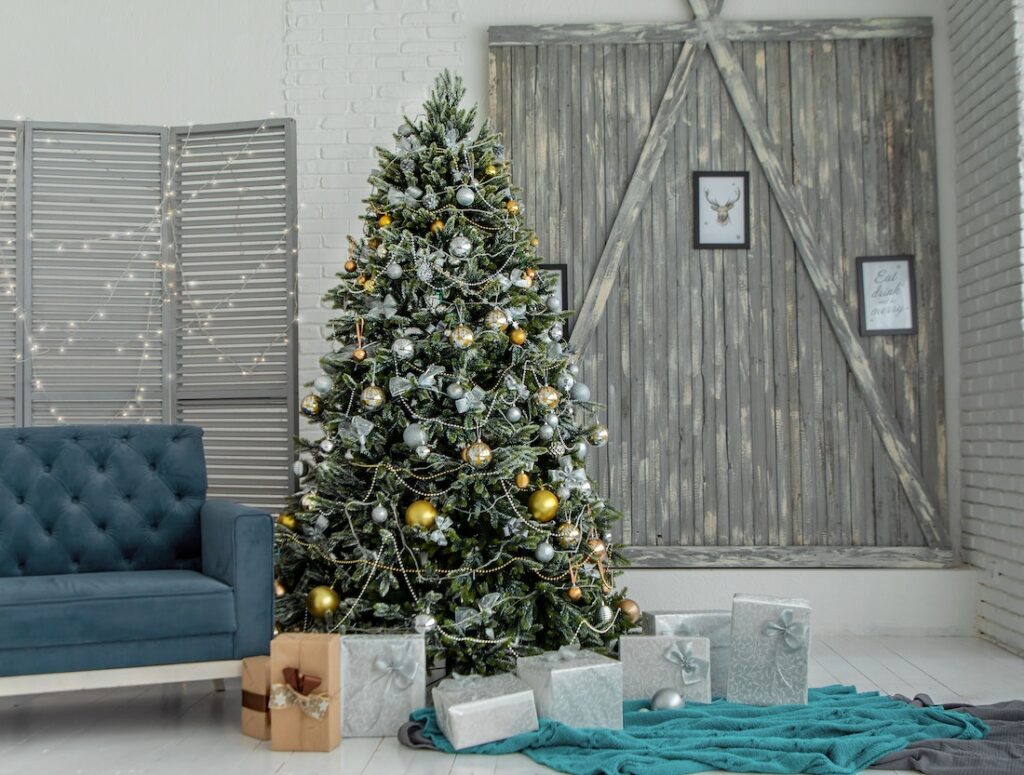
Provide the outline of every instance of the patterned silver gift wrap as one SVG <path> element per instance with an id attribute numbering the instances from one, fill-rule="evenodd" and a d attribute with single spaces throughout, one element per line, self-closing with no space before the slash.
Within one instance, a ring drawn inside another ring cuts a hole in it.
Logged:
<path id="1" fill-rule="evenodd" d="M 743 594 L 736 594 L 733 601 L 730 668 L 727 699 L 731 702 L 759 705 L 807 704 L 807 693 L 811 606 L 807 600 Z"/>
<path id="2" fill-rule="evenodd" d="M 410 713 L 426 704 L 426 661 L 424 636 L 420 634 L 354 634 L 340 636 L 342 737 L 391 737 L 407 721 Z"/>
<path id="3" fill-rule="evenodd" d="M 727 691 L 730 650 L 731 624 L 731 610 L 701 610 L 685 612 L 652 611 L 643 613 L 642 623 L 643 633 L 650 635 L 674 635 L 690 637 L 707 637 L 710 642 L 710 681 L 712 698 L 726 697 Z"/>
<path id="4" fill-rule="evenodd" d="M 711 701 L 709 665 L 710 643 L 708 638 L 653 635 L 623 635 L 619 641 L 619 653 L 623 668 L 623 687 L 625 700 L 649 699 L 660 689 L 668 688 L 676 690 L 685 700 L 706 703 Z"/>
<path id="5" fill-rule="evenodd" d="M 539 726 L 533 690 L 514 674 L 501 674 L 487 677 L 475 675 L 463 676 L 457 675 L 442 681 L 431 691 L 439 727 L 453 747 L 458 750 L 499 740 L 521 733 L 537 730 Z"/>
<path id="6" fill-rule="evenodd" d="M 623 668 L 620 662 L 587 650 L 582 650 L 572 647 L 564 647 L 559 650 L 529 657 L 520 657 L 517 661 L 517 676 L 533 689 L 539 715 L 578 728 L 598 728 L 621 729 L 623 724 L 622 707 L 623 691 Z"/>

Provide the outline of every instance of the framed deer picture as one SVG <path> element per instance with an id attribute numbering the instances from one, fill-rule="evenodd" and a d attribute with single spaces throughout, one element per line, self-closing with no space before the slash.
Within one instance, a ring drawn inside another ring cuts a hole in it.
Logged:
<path id="1" fill-rule="evenodd" d="M 693 237 L 695 249 L 750 249 L 749 217 L 749 173 L 745 171 L 694 171 L 692 188 L 693 206 Z"/>

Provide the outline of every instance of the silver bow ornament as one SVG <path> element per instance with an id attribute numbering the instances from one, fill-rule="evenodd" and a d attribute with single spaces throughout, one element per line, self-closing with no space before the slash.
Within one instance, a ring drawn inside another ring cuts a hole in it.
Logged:
<path id="1" fill-rule="evenodd" d="M 464 393 L 463 396 L 456 400 L 456 407 L 459 413 L 464 413 L 482 408 L 484 400 L 487 394 L 485 390 L 478 386 L 474 386 L 471 390 Z"/>
<path id="2" fill-rule="evenodd" d="M 415 186 L 410 186 L 403 192 L 393 187 L 389 188 L 387 195 L 388 203 L 393 207 L 407 206 L 412 207 L 419 207 L 419 201 L 423 195 L 423 191 L 419 188 Z"/>
<path id="3" fill-rule="evenodd" d="M 708 674 L 709 665 L 708 661 L 695 656 L 693 652 L 693 643 L 686 643 L 682 647 L 677 643 L 673 643 L 664 654 L 665 659 L 679 667 L 684 685 L 690 685 L 698 683 L 704 679 Z"/>
<path id="4" fill-rule="evenodd" d="M 388 319 L 393 317 L 397 314 L 398 306 L 394 297 L 389 293 L 382 300 L 374 302 L 365 316 L 369 318 L 383 318 Z"/>
<path id="5" fill-rule="evenodd" d="M 510 391 L 516 393 L 520 399 L 525 399 L 529 398 L 531 394 L 528 388 L 514 376 L 510 374 L 505 377 L 504 383 L 506 388 Z"/>
<path id="6" fill-rule="evenodd" d="M 352 417 L 351 422 L 338 428 L 338 433 L 343 437 L 357 440 L 362 452 L 366 452 L 366 441 L 368 436 L 374 428 L 374 423 L 360 416 Z"/>
<path id="7" fill-rule="evenodd" d="M 793 611 L 785 608 L 776 619 L 766 623 L 761 631 L 763 635 L 770 636 L 777 632 L 783 646 L 787 651 L 796 652 L 806 649 L 807 645 L 807 625 L 802 622 L 793 621 Z"/>
<path id="8" fill-rule="evenodd" d="M 565 455 L 559 458 L 559 462 L 560 468 L 548 471 L 550 481 L 554 483 L 560 483 L 569 489 L 580 489 L 584 491 L 588 490 L 590 486 L 585 469 L 581 468 L 575 468 L 573 459 L 569 455 Z"/>
<path id="9" fill-rule="evenodd" d="M 436 391 L 437 387 L 435 383 L 438 376 L 444 373 L 444 368 L 434 363 L 425 370 L 421 374 L 410 379 L 406 377 L 397 376 L 389 379 L 389 391 L 394 398 L 403 395 L 414 388 Z"/>
<path id="10" fill-rule="evenodd" d="M 440 546 L 447 546 L 448 544 L 445 532 L 450 529 L 453 523 L 451 518 L 442 515 L 438 517 L 435 524 L 435 528 L 428 536 L 429 540 Z"/>

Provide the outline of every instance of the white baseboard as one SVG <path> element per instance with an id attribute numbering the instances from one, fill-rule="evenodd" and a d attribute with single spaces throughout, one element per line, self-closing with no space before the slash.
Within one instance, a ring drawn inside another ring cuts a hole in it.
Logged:
<path id="1" fill-rule="evenodd" d="M 145 666 L 126 668 L 15 676 L 0 676 L 0 697 L 105 688 L 209 680 L 237 677 L 241 675 L 241 660 L 224 660 L 201 662 Z"/>

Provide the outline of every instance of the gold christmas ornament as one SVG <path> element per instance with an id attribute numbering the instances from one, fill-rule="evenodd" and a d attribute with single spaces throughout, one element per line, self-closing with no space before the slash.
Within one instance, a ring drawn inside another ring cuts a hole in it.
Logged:
<path id="1" fill-rule="evenodd" d="M 524 275 L 532 279 L 536 277 L 536 270 L 531 267 L 524 270 Z"/>
<path id="2" fill-rule="evenodd" d="M 509 338 L 512 343 L 518 346 L 522 345 L 526 342 L 527 336 L 525 331 L 521 328 L 514 328 L 509 334 Z"/>
<path id="3" fill-rule="evenodd" d="M 570 600 L 574 602 L 577 602 L 582 599 L 583 595 L 582 589 L 576 585 L 570 587 L 567 591 L 567 595 Z"/>
<path id="4" fill-rule="evenodd" d="M 280 598 L 286 595 L 287 593 L 286 589 L 280 579 L 275 579 L 274 584 L 274 591 L 275 597 Z"/>
<path id="5" fill-rule="evenodd" d="M 505 331 L 509 324 L 509 320 L 504 310 L 497 308 L 492 308 L 487 314 L 484 321 L 487 329 Z"/>
<path id="6" fill-rule="evenodd" d="M 375 278 L 371 277 L 366 279 L 363 285 L 365 292 L 369 293 L 373 293 L 375 289 Z"/>
<path id="7" fill-rule="evenodd" d="M 370 385 L 363 389 L 361 396 L 361 402 L 364 407 L 371 410 L 375 410 L 381 407 L 385 402 L 386 397 L 383 389 L 375 385 Z"/>
<path id="8" fill-rule="evenodd" d="M 356 261 L 350 259 L 344 262 L 344 270 L 350 273 L 355 271 L 357 267 Z"/>
<path id="9" fill-rule="evenodd" d="M 482 468 L 487 466 L 492 460 L 492 451 L 489 445 L 482 441 L 478 440 L 466 448 L 466 461 L 475 468 Z"/>
<path id="10" fill-rule="evenodd" d="M 311 393 L 305 396 L 302 400 L 300 407 L 302 414 L 307 416 L 314 417 L 320 414 L 323 408 L 323 403 L 319 396 Z"/>
<path id="11" fill-rule="evenodd" d="M 360 276 L 356 278 L 356 283 L 361 286 L 365 286 L 367 279 L 365 275 L 360 275 Z"/>
<path id="12" fill-rule="evenodd" d="M 610 434 L 609 433 L 609 429 L 603 425 L 596 425 L 591 431 L 589 435 L 590 444 L 596 447 L 603 447 L 608 443 Z"/>
<path id="13" fill-rule="evenodd" d="M 559 525 L 556 531 L 556 539 L 562 548 L 571 549 L 580 541 L 581 533 L 577 526 L 568 522 L 566 522 Z"/>
<path id="14" fill-rule="evenodd" d="M 381 228 L 385 228 L 389 226 L 393 222 L 392 218 L 389 214 L 385 213 L 378 218 L 378 224 Z"/>
<path id="15" fill-rule="evenodd" d="M 362 362 L 367 356 L 367 351 L 361 347 L 357 347 L 352 354 L 352 358 L 357 362 Z"/>
<path id="16" fill-rule="evenodd" d="M 488 177 L 492 177 L 498 174 L 498 167 L 493 164 L 489 164 L 484 167 L 484 174 Z"/>
<path id="17" fill-rule="evenodd" d="M 475 337 L 472 329 L 464 324 L 460 324 L 453 329 L 450 336 L 452 341 L 455 346 L 461 349 L 466 349 L 472 345 Z"/>
<path id="18" fill-rule="evenodd" d="M 523 288 L 528 289 L 532 287 L 534 280 L 534 278 L 528 275 L 524 272 L 521 278 L 521 284 Z"/>
<path id="19" fill-rule="evenodd" d="M 630 624 L 636 624 L 641 619 L 641 610 L 639 606 L 634 600 L 627 598 L 623 598 L 618 605 L 619 609 Z"/>
<path id="20" fill-rule="evenodd" d="M 297 526 L 297 520 L 292 513 L 284 512 L 279 515 L 276 521 L 278 525 L 290 530 L 294 530 Z"/>
<path id="21" fill-rule="evenodd" d="M 426 529 L 430 529 L 435 523 L 438 512 L 436 508 L 429 501 L 423 500 L 416 500 L 409 505 L 405 511 L 405 521 L 407 525 Z"/>
<path id="22" fill-rule="evenodd" d="M 524 489 L 529 486 L 530 482 L 530 476 L 525 472 L 521 472 L 516 475 L 515 480 L 516 486 L 520 489 Z"/>
<path id="23" fill-rule="evenodd" d="M 560 395 L 556 389 L 550 386 L 543 386 L 538 389 L 534 395 L 534 399 L 537 404 L 548 409 L 555 409 L 558 405 L 560 401 Z"/>
<path id="24" fill-rule="evenodd" d="M 530 239 L 530 245 L 534 247 L 535 247 L 539 246 L 540 242 L 539 238 L 537 235 L 533 235 Z"/>
<path id="25" fill-rule="evenodd" d="M 316 618 L 321 619 L 337 610 L 340 603 L 340 599 L 338 593 L 330 587 L 321 585 L 311 589 L 307 596 L 307 607 L 311 615 Z"/>
<path id="26" fill-rule="evenodd" d="M 368 247 L 375 251 L 380 245 L 380 240 L 377 238 L 371 238 L 367 243 Z"/>
<path id="27" fill-rule="evenodd" d="M 539 522 L 545 523 L 553 519 L 556 515 L 560 506 L 558 497 L 550 491 L 545 489 L 539 489 L 530 495 L 528 502 L 528 507 L 532 517 Z"/>
<path id="28" fill-rule="evenodd" d="M 607 554 L 607 547 L 603 541 L 597 538 L 588 540 L 587 545 L 591 557 L 595 560 L 603 560 Z"/>
<path id="29" fill-rule="evenodd" d="M 353 359 L 357 362 L 361 362 L 367 357 L 367 353 L 363 346 L 363 332 L 364 322 L 362 318 L 357 318 L 355 323 L 356 343 L 356 347 L 352 355 Z"/>
<path id="30" fill-rule="evenodd" d="M 509 214 L 514 215 L 518 214 L 520 210 L 520 206 L 518 201 L 513 199 L 509 199 L 505 204 L 507 210 Z"/>
<path id="31" fill-rule="evenodd" d="M 446 224 L 441 219 L 437 219 L 431 224 L 430 229 L 431 232 L 436 234 L 444 230 Z"/>

